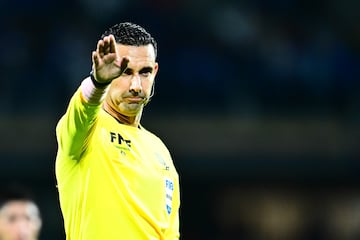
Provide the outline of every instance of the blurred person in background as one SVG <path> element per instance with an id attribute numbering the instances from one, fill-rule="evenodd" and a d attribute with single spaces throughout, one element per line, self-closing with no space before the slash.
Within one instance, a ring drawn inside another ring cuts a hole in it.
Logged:
<path id="1" fill-rule="evenodd" d="M 0 240 L 37 240 L 39 236 L 42 224 L 39 207 L 37 205 L 31 195 L 27 190 L 22 187 L 18 186 L 11 186 L 7 187 L 0 187 Z"/>
<path id="2" fill-rule="evenodd" d="M 157 45 L 153 37 L 142 27 L 133 23 L 125 22 L 113 26 L 106 31 L 98 42 L 96 50 L 92 52 L 92 70 L 89 77 L 85 78 L 71 99 L 66 112 L 59 121 L 56 129 L 58 145 L 58 152 L 56 162 L 56 173 L 61 209 L 63 214 L 66 238 L 78 240 L 153 239 L 171 240 L 179 239 L 179 213 L 180 199 L 178 175 L 168 149 L 160 139 L 141 125 L 140 121 L 144 107 L 149 102 L 154 90 L 154 80 L 158 70 L 158 65 L 156 61 Z"/>

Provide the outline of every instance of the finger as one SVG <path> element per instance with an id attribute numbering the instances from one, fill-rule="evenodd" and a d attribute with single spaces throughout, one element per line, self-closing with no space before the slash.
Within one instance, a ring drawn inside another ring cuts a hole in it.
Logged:
<path id="1" fill-rule="evenodd" d="M 105 36 L 103 40 L 104 44 L 104 54 L 106 54 L 110 53 L 110 46 L 111 42 L 109 36 L 106 36 L 106 38 Z"/>
<path id="2" fill-rule="evenodd" d="M 128 57 L 123 57 L 121 61 L 120 70 L 121 73 L 123 73 L 127 68 L 129 61 L 130 61 Z"/>
<path id="3" fill-rule="evenodd" d="M 92 54 L 92 58 L 94 66 L 97 67 L 99 64 L 99 60 L 98 55 L 96 51 L 93 51 Z"/>
<path id="4" fill-rule="evenodd" d="M 110 41 L 110 52 L 112 53 L 116 53 L 117 56 L 117 54 L 116 41 L 114 36 L 113 35 L 109 35 Z"/>
<path id="5" fill-rule="evenodd" d="M 99 40 L 97 46 L 97 52 L 101 58 L 102 57 L 104 56 L 104 42 L 103 40 Z"/>

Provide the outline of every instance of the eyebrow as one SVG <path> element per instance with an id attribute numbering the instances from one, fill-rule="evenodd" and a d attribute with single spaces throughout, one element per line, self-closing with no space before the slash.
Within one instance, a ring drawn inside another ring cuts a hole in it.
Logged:
<path id="1" fill-rule="evenodd" d="M 153 67 L 145 67 L 141 69 L 140 70 L 139 72 L 140 74 L 149 72 L 152 73 L 153 71 Z M 125 71 L 126 74 L 131 74 L 135 71 L 131 68 L 127 68 Z"/>
<path id="2" fill-rule="evenodd" d="M 149 72 L 152 73 L 153 69 L 152 67 L 146 67 L 142 68 L 139 72 L 141 75 L 141 73 L 145 73 Z"/>

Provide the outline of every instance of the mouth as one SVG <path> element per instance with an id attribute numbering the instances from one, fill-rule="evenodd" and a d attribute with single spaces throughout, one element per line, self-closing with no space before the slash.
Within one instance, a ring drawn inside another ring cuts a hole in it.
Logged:
<path id="1" fill-rule="evenodd" d="M 140 97 L 127 97 L 126 100 L 128 103 L 140 103 L 144 101 L 144 98 Z"/>

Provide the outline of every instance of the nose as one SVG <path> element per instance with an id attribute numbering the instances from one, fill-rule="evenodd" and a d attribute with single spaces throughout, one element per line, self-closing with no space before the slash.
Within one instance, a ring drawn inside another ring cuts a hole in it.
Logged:
<path id="1" fill-rule="evenodd" d="M 140 78 L 139 74 L 136 74 L 132 76 L 130 86 L 130 91 L 136 92 L 138 93 L 142 91 L 141 79 Z"/>
<path id="2" fill-rule="evenodd" d="M 30 235 L 31 229 L 31 224 L 25 221 L 22 221 L 17 224 L 17 234 L 20 240 L 21 239 L 28 239 Z"/>

